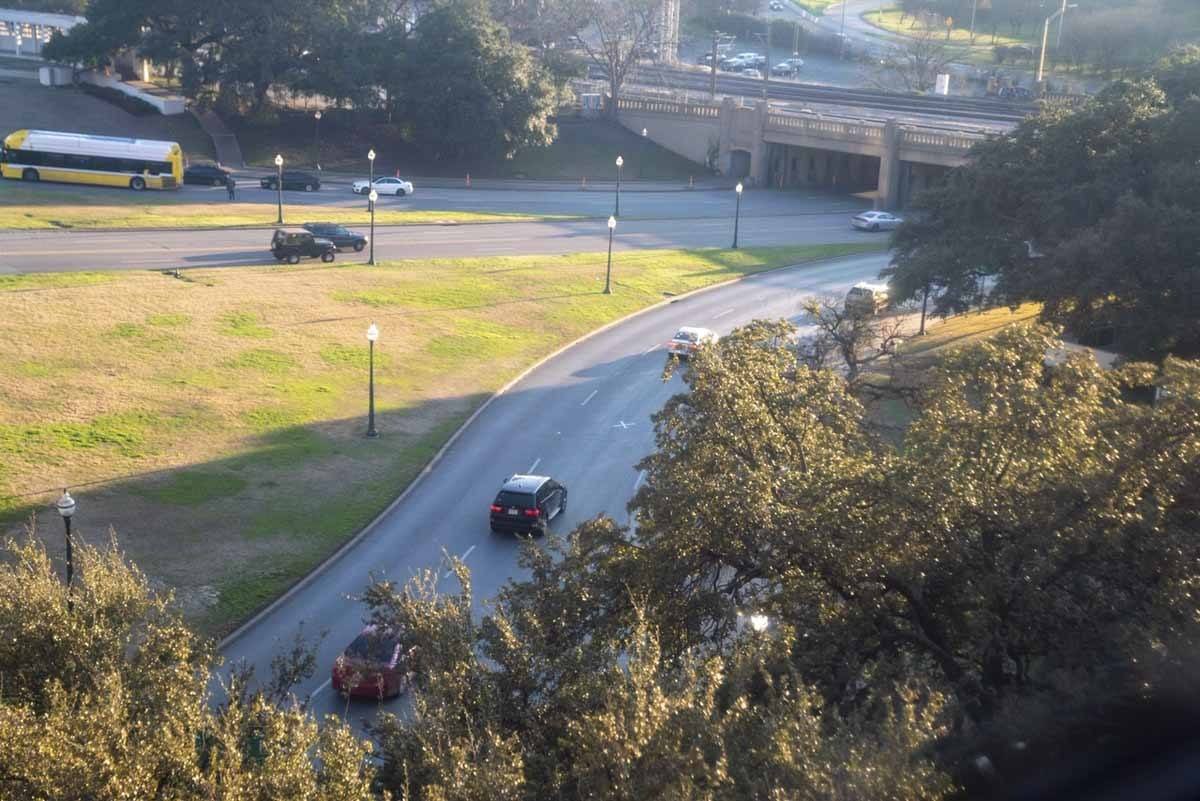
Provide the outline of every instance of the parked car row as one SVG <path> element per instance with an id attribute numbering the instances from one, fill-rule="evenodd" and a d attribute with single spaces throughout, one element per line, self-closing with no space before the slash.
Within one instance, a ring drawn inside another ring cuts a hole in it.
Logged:
<path id="1" fill-rule="evenodd" d="M 185 169 L 183 183 L 192 185 L 215 186 L 225 185 L 233 176 L 229 169 L 216 164 L 198 162 L 190 165 Z M 367 180 L 354 181 L 351 186 L 351 191 L 357 194 L 368 194 L 372 185 L 380 195 L 391 195 L 401 197 L 412 195 L 415 190 L 412 182 L 396 176 L 382 176 L 374 179 L 373 184 Z M 311 192 L 321 190 L 321 179 L 319 175 L 309 172 L 297 170 L 283 170 L 282 175 L 282 189 L 286 191 L 302 191 Z M 271 174 L 259 178 L 259 186 L 265 190 L 277 190 L 281 182 L 279 174 Z"/>

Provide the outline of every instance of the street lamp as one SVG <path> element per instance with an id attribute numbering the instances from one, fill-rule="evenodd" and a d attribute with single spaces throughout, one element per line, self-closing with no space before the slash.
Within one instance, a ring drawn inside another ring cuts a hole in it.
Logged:
<path id="1" fill-rule="evenodd" d="M 376 156 L 375 152 L 372 147 L 367 154 L 369 162 L 369 180 L 368 187 L 374 189 L 374 163 Z"/>
<path id="2" fill-rule="evenodd" d="M 315 122 L 314 127 L 314 135 L 315 163 L 317 169 L 320 170 L 320 150 L 319 127 L 319 123 L 322 117 L 322 110 L 317 110 L 314 115 Z"/>
<path id="3" fill-rule="evenodd" d="M 283 159 L 281 155 L 277 154 L 274 159 L 274 163 L 277 168 L 277 224 L 281 225 L 284 223 L 282 209 L 282 171 Z"/>
<path id="4" fill-rule="evenodd" d="M 1044 23 L 1039 63 L 1037 73 L 1037 82 L 1040 87 L 1043 81 L 1045 56 L 1047 44 L 1049 27 L 1053 20 L 1064 15 L 1067 9 L 1072 8 L 1076 8 L 1078 4 L 1069 4 L 1063 0 L 1061 8 L 1045 19 Z"/>
<path id="5" fill-rule="evenodd" d="M 373 266 L 376 264 L 374 256 L 375 232 L 375 205 L 378 198 L 378 193 L 373 187 L 368 194 L 370 213 L 369 255 L 368 265 Z"/>
<path id="6" fill-rule="evenodd" d="M 620 194 L 621 172 L 624 162 L 623 157 L 618 155 L 615 162 L 617 169 L 616 191 L 614 216 L 619 217 L 620 211 L 619 206 Z"/>
<path id="7" fill-rule="evenodd" d="M 366 438 L 376 438 L 380 435 L 376 429 L 375 424 L 374 381 L 373 354 L 375 343 L 379 335 L 379 328 L 372 322 L 369 327 L 366 334 L 369 345 L 369 410 L 368 427 L 366 433 Z"/>
<path id="8" fill-rule="evenodd" d="M 735 223 L 732 249 L 738 249 L 738 233 L 740 217 L 740 200 L 743 190 L 743 184 L 739 181 L 735 188 L 736 197 L 735 218 Z"/>
<path id="9" fill-rule="evenodd" d="M 648 138 L 648 130 L 644 127 L 641 131 L 642 142 L 641 155 L 639 162 L 639 177 L 644 179 L 645 175 L 644 167 L 646 159 L 646 153 Z"/>
<path id="10" fill-rule="evenodd" d="M 606 272 L 606 281 L 604 290 L 604 294 L 611 294 L 611 276 L 613 236 L 616 225 L 616 220 L 615 216 L 610 216 L 607 223 L 609 236 L 608 239 L 608 252 Z"/>
<path id="11" fill-rule="evenodd" d="M 839 36 L 839 59 L 845 60 L 845 30 L 846 8 L 846 4 L 848 0 L 842 0 L 841 7 L 841 24 Z"/>
<path id="12" fill-rule="evenodd" d="M 71 595 L 71 591 L 73 579 L 73 549 L 71 531 L 71 520 L 77 505 L 65 487 L 59 500 L 54 505 L 64 521 L 65 529 L 66 563 L 67 570 L 68 612 L 73 611 L 73 601 Z"/>

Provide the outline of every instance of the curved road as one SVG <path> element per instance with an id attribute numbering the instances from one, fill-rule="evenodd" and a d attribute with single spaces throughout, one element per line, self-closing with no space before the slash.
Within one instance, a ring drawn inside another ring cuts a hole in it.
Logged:
<path id="1" fill-rule="evenodd" d="M 536 369 L 488 406 L 413 490 L 365 536 L 293 594 L 229 639 L 221 652 L 231 662 L 246 660 L 265 676 L 273 654 L 303 623 L 308 634 L 329 631 L 317 653 L 317 676 L 296 690 L 300 696 L 312 695 L 315 714 L 342 713 L 346 706 L 329 688 L 328 677 L 333 660 L 360 629 L 364 609 L 352 596 L 364 588 L 370 574 L 403 582 L 418 569 L 443 565 L 443 552 L 459 556 L 471 567 L 477 613 L 511 576 L 519 575 L 517 541 L 488 532 L 487 509 L 502 481 L 512 473 L 548 474 L 562 481 L 570 490 L 569 509 L 551 528 L 564 535 L 581 522 L 603 512 L 623 523 L 628 520 L 626 505 L 640 479 L 632 466 L 654 446 L 650 415 L 683 386 L 678 376 L 665 385 L 660 379 L 665 357 L 662 345 L 680 325 L 707 326 L 723 334 L 755 318 L 799 318 L 802 299 L 814 294 L 843 294 L 853 283 L 876 276 L 889 258 L 882 253 L 799 266 L 756 276 L 656 308 L 579 343 Z M 369 720 L 378 705 L 358 702 L 349 705 L 351 721 Z M 443 573 L 441 581 L 447 591 L 457 591 L 456 579 Z M 383 706 L 399 710 L 403 698 Z M 389 447 L 385 431 L 378 447 Z"/>

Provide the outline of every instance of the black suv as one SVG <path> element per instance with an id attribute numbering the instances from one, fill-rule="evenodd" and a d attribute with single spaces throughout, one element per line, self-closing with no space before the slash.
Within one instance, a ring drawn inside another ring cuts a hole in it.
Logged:
<path id="1" fill-rule="evenodd" d="M 567 488 L 547 476 L 514 475 L 507 479 L 490 507 L 490 528 L 493 533 L 505 532 L 544 535 L 551 520 L 566 511 Z"/>
<path id="2" fill-rule="evenodd" d="M 321 222 L 309 222 L 303 224 L 303 228 L 318 237 L 332 241 L 338 249 L 351 248 L 357 252 L 362 251 L 368 243 L 367 237 L 360 233 L 349 230 L 343 226 L 337 224 Z"/>
<path id="3" fill-rule="evenodd" d="M 320 181 L 317 176 L 304 172 L 283 170 L 282 175 L 282 189 L 290 190 L 317 191 L 320 187 Z M 278 176 L 273 174 L 262 178 L 259 185 L 264 189 L 277 189 Z"/>
<path id="4" fill-rule="evenodd" d="M 188 166 L 184 173 L 184 184 L 195 184 L 213 186 L 224 186 L 230 176 L 230 171 L 215 164 L 199 163 Z"/>
<path id="5" fill-rule="evenodd" d="M 320 257 L 323 262 L 331 262 L 335 260 L 336 246 L 330 240 L 316 237 L 309 231 L 300 231 L 277 229 L 274 234 L 271 245 L 271 252 L 277 261 L 286 261 L 290 264 L 295 264 L 305 257 Z"/>

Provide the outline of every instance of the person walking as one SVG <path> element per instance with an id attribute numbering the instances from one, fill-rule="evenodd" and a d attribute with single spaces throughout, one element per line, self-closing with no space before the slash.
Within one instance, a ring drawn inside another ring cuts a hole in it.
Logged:
<path id="1" fill-rule="evenodd" d="M 236 183 L 232 175 L 226 175 L 226 187 L 229 201 L 234 201 L 236 197 Z"/>

